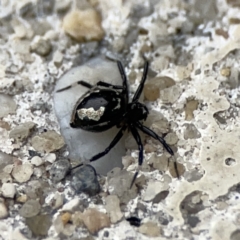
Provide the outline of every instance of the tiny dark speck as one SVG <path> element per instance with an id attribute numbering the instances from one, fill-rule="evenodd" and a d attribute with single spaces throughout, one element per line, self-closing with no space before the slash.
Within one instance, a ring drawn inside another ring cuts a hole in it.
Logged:
<path id="1" fill-rule="evenodd" d="M 125 219 L 130 223 L 130 225 L 138 227 L 141 225 L 141 219 L 140 219 L 137 217 L 130 217 Z"/>

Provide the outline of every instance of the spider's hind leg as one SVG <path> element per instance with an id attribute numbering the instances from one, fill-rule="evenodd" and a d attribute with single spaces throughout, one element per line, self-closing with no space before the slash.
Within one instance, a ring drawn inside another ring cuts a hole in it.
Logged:
<path id="1" fill-rule="evenodd" d="M 55 92 L 61 92 L 69 89 L 78 85 L 80 85 L 84 87 L 89 88 L 89 89 L 93 87 L 94 86 L 82 80 L 81 80 L 79 81 L 78 81 L 70 85 L 60 89 Z"/>
<path id="2" fill-rule="evenodd" d="M 136 125 L 138 129 L 139 129 L 146 134 L 150 136 L 159 141 L 168 152 L 170 154 L 173 156 L 174 156 L 174 153 L 170 146 L 169 146 L 163 138 L 159 136 L 153 131 L 147 127 L 143 125 L 142 125 L 139 121 Z M 176 172 L 177 178 L 179 178 L 179 173 L 177 167 L 176 159 L 174 159 L 174 168 Z"/>

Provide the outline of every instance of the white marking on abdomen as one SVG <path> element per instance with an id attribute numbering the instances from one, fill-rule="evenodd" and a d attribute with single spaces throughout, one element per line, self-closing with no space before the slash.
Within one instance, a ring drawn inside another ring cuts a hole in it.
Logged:
<path id="1" fill-rule="evenodd" d="M 99 120 L 104 113 L 105 109 L 105 107 L 101 107 L 97 110 L 93 110 L 95 109 L 91 107 L 92 108 L 84 108 L 77 110 L 78 117 L 82 120 L 86 117 L 91 120 L 98 121 L 99 121 Z"/>

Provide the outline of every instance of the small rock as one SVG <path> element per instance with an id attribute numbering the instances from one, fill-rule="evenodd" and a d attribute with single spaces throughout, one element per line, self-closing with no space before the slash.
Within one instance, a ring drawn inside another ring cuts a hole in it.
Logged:
<path id="1" fill-rule="evenodd" d="M 198 100 L 187 100 L 187 102 L 185 108 L 185 120 L 189 121 L 193 119 L 194 117 L 193 113 L 198 107 Z"/>
<path id="2" fill-rule="evenodd" d="M 177 101 L 180 96 L 182 92 L 182 90 L 178 85 L 174 85 L 174 86 L 168 88 L 164 88 L 166 89 L 160 91 L 160 97 L 163 102 L 163 103 L 167 104 L 168 103 L 173 103 Z"/>
<path id="3" fill-rule="evenodd" d="M 144 147 L 145 153 L 151 153 L 157 151 L 157 148 L 155 147 L 151 144 L 145 144 Z"/>
<path id="4" fill-rule="evenodd" d="M 33 170 L 33 174 L 38 178 L 42 177 L 43 173 L 43 170 L 40 168 L 34 168 Z"/>
<path id="5" fill-rule="evenodd" d="M 196 139 L 201 137 L 201 133 L 199 132 L 195 126 L 196 125 L 190 124 L 184 124 L 185 129 L 184 132 L 184 138 L 185 140 L 190 139 Z"/>
<path id="6" fill-rule="evenodd" d="M 1 190 L 2 191 L 2 195 L 7 198 L 14 198 L 14 197 L 16 193 L 16 189 L 14 185 L 15 184 L 9 183 L 3 183 Z"/>
<path id="7" fill-rule="evenodd" d="M 76 226 L 72 225 L 74 224 L 69 223 L 65 225 L 62 231 L 63 236 L 67 236 L 68 237 L 72 236 L 76 228 Z"/>
<path id="8" fill-rule="evenodd" d="M 30 218 L 37 215 L 40 211 L 41 210 L 41 206 L 37 200 L 29 199 L 31 200 L 29 200 L 25 203 L 24 204 L 20 210 L 19 209 L 19 213 L 22 217 L 29 218 Z"/>
<path id="9" fill-rule="evenodd" d="M 72 176 L 71 184 L 72 188 L 77 192 L 75 193 L 79 193 L 83 192 L 88 194 L 91 196 L 93 196 L 99 193 L 100 191 L 100 187 L 99 183 L 97 179 L 97 175 L 95 169 L 90 165 L 84 165 L 81 167 L 71 172 Z"/>
<path id="10" fill-rule="evenodd" d="M 160 90 L 171 87 L 171 86 L 175 85 L 175 81 L 171 78 L 166 76 L 162 77 L 157 77 L 153 78 L 146 83 L 144 87 L 144 95 L 146 100 L 151 101 L 156 101 L 160 96 Z"/>
<path id="11" fill-rule="evenodd" d="M 11 174 L 11 173 L 13 169 L 13 164 L 9 164 L 11 165 L 6 165 L 3 169 L 2 168 L 3 172 L 10 174 Z"/>
<path id="12" fill-rule="evenodd" d="M 35 150 L 42 153 L 46 152 L 48 153 L 58 150 L 64 146 L 64 141 L 63 137 L 54 131 L 50 131 L 43 133 L 32 138 L 32 145 Z"/>
<path id="13" fill-rule="evenodd" d="M 25 39 L 21 39 L 15 38 L 17 39 L 13 39 L 11 43 L 11 47 L 13 48 L 14 52 L 19 53 L 25 55 L 29 54 L 30 52 L 30 41 Z M 24 56 L 24 61 L 26 61 L 26 60 Z"/>
<path id="14" fill-rule="evenodd" d="M 203 176 L 203 173 L 199 172 L 199 170 L 195 169 L 192 170 L 184 173 L 184 177 L 188 182 L 192 182 L 200 180 Z"/>
<path id="15" fill-rule="evenodd" d="M 12 165 L 14 162 L 13 163 L 14 159 L 13 156 L 2 152 L 0 150 L 0 169 L 2 169 L 8 165 Z"/>
<path id="16" fill-rule="evenodd" d="M 54 63 L 56 67 L 60 67 L 62 63 L 63 59 L 63 55 L 60 51 L 56 51 L 55 53 L 54 51 L 53 59 L 53 63 Z"/>
<path id="17" fill-rule="evenodd" d="M 4 121 L 0 121 L 0 128 L 6 129 L 8 132 L 10 129 L 10 125 L 8 123 Z"/>
<path id="18" fill-rule="evenodd" d="M 135 162 L 135 159 L 131 156 L 125 156 L 123 157 L 122 158 L 122 163 L 125 169 L 127 169 L 129 166 Z"/>
<path id="19" fill-rule="evenodd" d="M 141 171 L 146 172 L 150 172 L 152 170 L 148 162 L 149 161 L 143 161 L 143 163 L 141 167 Z"/>
<path id="20" fill-rule="evenodd" d="M 120 170 L 119 168 L 115 168 L 110 172 L 109 172 L 107 176 L 108 180 L 108 190 L 111 195 L 116 195 L 119 197 L 121 204 L 127 204 L 129 201 L 137 196 L 137 188 L 134 184 L 130 190 L 130 186 L 133 178 L 133 174 L 124 170 Z"/>
<path id="21" fill-rule="evenodd" d="M 18 38 L 25 38 L 27 34 L 27 30 L 25 26 L 17 19 L 13 19 L 11 22 L 12 27 L 15 33 L 15 37 Z"/>
<path id="22" fill-rule="evenodd" d="M 106 200 L 106 205 L 105 207 L 110 217 L 111 223 L 116 223 L 120 220 L 122 219 L 123 215 L 120 208 L 120 202 L 118 197 L 114 195 L 110 195 L 106 197 L 105 202 Z"/>
<path id="23" fill-rule="evenodd" d="M 49 40 L 45 40 L 45 39 L 39 36 L 36 36 L 32 42 L 30 46 L 30 50 L 33 52 L 34 52 L 39 55 L 44 57 L 45 56 L 46 56 L 51 52 L 52 48 L 51 42 Z"/>
<path id="24" fill-rule="evenodd" d="M 71 217 L 71 213 L 67 212 L 64 213 L 60 215 L 60 216 L 63 223 L 63 225 L 65 225 L 70 221 Z"/>
<path id="25" fill-rule="evenodd" d="M 29 135 L 31 130 L 34 128 L 35 124 L 36 123 L 31 122 L 27 122 L 25 123 L 24 123 L 16 127 L 12 130 L 11 130 L 9 134 L 9 138 L 11 138 L 18 142 L 20 142 L 26 139 Z"/>
<path id="26" fill-rule="evenodd" d="M 142 197 L 143 200 L 146 201 L 152 201 L 160 192 L 168 190 L 169 186 L 168 185 L 164 183 L 159 181 L 155 181 L 151 180 L 151 182 L 150 180 L 147 186 L 147 188 L 145 192 Z"/>
<path id="27" fill-rule="evenodd" d="M 163 191 L 159 193 L 154 197 L 154 199 L 152 201 L 153 204 L 159 203 L 167 197 L 169 193 L 169 191 Z"/>
<path id="28" fill-rule="evenodd" d="M 147 236 L 152 237 L 158 237 L 161 233 L 161 228 L 156 224 L 158 223 L 151 222 L 147 222 L 143 224 L 138 228 L 139 232 Z"/>
<path id="29" fill-rule="evenodd" d="M 73 213 L 75 214 L 73 214 L 71 219 L 74 225 L 78 227 L 82 227 L 83 225 L 83 213 L 79 211 L 75 212 Z"/>
<path id="30" fill-rule="evenodd" d="M 198 1 L 194 1 L 194 11 L 196 11 L 199 15 L 202 20 L 203 21 L 207 21 L 211 20 L 216 19 L 218 11 L 217 5 L 216 1 L 210 0 L 212 1 L 206 0 L 204 0 L 200 2 Z"/>
<path id="31" fill-rule="evenodd" d="M 150 163 L 153 167 L 153 168 L 157 169 L 162 172 L 166 171 L 168 168 L 168 157 L 164 154 L 160 156 L 158 156 L 155 154 L 154 154 L 150 157 L 149 161 L 149 165 Z"/>
<path id="32" fill-rule="evenodd" d="M 167 144 L 172 145 L 176 144 L 178 141 L 178 137 L 176 133 L 169 133 L 164 137 L 166 138 L 164 138 Z"/>
<path id="33" fill-rule="evenodd" d="M 52 30 L 52 26 L 51 25 L 46 19 L 42 18 L 40 19 L 42 20 L 36 19 L 31 19 L 29 22 L 31 26 L 31 28 L 33 32 L 34 36 L 44 36 L 48 31 Z"/>
<path id="34" fill-rule="evenodd" d="M 222 68 L 220 71 L 221 75 L 225 77 L 229 77 L 231 74 L 231 68 L 227 67 L 229 68 Z"/>
<path id="35" fill-rule="evenodd" d="M 37 236 L 43 236 L 47 235 L 48 231 L 52 224 L 52 219 L 51 215 L 45 214 L 47 215 L 40 215 L 29 218 L 26 219 L 26 224 L 33 233 Z"/>
<path id="36" fill-rule="evenodd" d="M 0 113 L 0 118 L 6 117 L 9 114 L 15 113 L 16 109 L 17 106 L 15 102 L 12 98 L 13 97 L 8 96 L 4 94 L 0 94 L 0 100 L 1 104 Z"/>
<path id="37" fill-rule="evenodd" d="M 68 173 L 71 166 L 69 162 L 70 161 L 63 159 L 65 160 L 60 160 L 53 163 L 49 172 L 50 173 L 50 177 L 52 181 L 56 183 L 60 181 L 65 178 L 66 174 Z"/>
<path id="38" fill-rule="evenodd" d="M 26 202 L 28 198 L 26 194 L 21 194 L 23 195 L 18 196 L 16 200 L 18 203 L 25 203 Z"/>
<path id="39" fill-rule="evenodd" d="M 95 209 L 91 208 L 85 210 L 83 214 L 83 220 L 84 224 L 87 228 L 91 234 L 95 234 L 100 230 L 106 227 L 110 227 L 110 221 L 109 217 L 105 214 Z"/>
<path id="40" fill-rule="evenodd" d="M 0 175 L 0 179 L 1 183 L 12 183 L 13 181 L 10 174 L 3 172 L 1 172 Z"/>
<path id="41" fill-rule="evenodd" d="M 46 155 L 45 154 L 44 160 L 49 162 L 52 163 L 56 160 L 56 154 L 54 153 L 50 153 Z"/>
<path id="42" fill-rule="evenodd" d="M 16 229 L 12 231 L 11 234 L 11 239 L 14 240 L 29 240 L 21 233 L 20 229 Z"/>
<path id="43" fill-rule="evenodd" d="M 33 164 L 35 166 L 41 166 L 44 162 L 42 158 L 38 156 L 34 156 L 31 160 L 31 164 Z"/>
<path id="44" fill-rule="evenodd" d="M 31 164 L 21 164 L 23 165 L 18 165 L 14 166 L 12 173 L 12 175 L 17 182 L 21 183 L 26 182 L 30 179 L 32 174 L 33 174 L 33 168 Z"/>
<path id="45" fill-rule="evenodd" d="M 219 28 L 215 30 L 216 35 L 218 35 L 224 37 L 226 39 L 230 38 L 229 37 L 228 31 L 223 30 L 222 28 Z"/>
<path id="46" fill-rule="evenodd" d="M 0 219 L 6 218 L 8 215 L 8 210 L 4 203 L 0 202 Z"/>
<path id="47" fill-rule="evenodd" d="M 169 171 L 171 175 L 173 178 L 177 178 L 177 175 L 176 170 L 174 164 L 173 160 L 172 162 L 171 160 L 169 163 Z M 177 169 L 179 176 L 182 176 L 184 174 L 185 170 L 185 168 L 183 164 L 177 162 L 176 165 L 177 163 Z"/>
<path id="48" fill-rule="evenodd" d="M 226 209 L 230 206 L 225 202 L 221 201 L 216 203 L 216 208 L 221 211 Z"/>
<path id="49" fill-rule="evenodd" d="M 75 10 L 71 12 L 67 15 L 65 17 L 63 20 L 63 27 L 64 31 L 72 37 L 81 42 L 85 40 L 86 41 L 90 41 L 95 40 L 99 41 L 103 38 L 104 34 L 104 32 L 101 26 L 101 18 L 100 16 L 95 10 L 91 9 L 87 9 L 85 10 Z"/>
<path id="50" fill-rule="evenodd" d="M 169 131 L 170 126 L 168 121 L 166 121 L 168 120 L 163 118 L 153 122 L 152 127 L 153 128 L 157 130 L 158 131 L 163 134 L 164 133 L 168 133 Z"/>
<path id="51" fill-rule="evenodd" d="M 32 12 L 33 10 L 33 2 L 30 0 L 21 0 L 17 2 L 15 3 L 17 3 L 16 8 L 17 13 L 21 16 L 23 16 L 27 14 L 27 13 L 30 14 L 27 12 Z"/>
<path id="52" fill-rule="evenodd" d="M 78 207 L 80 203 L 79 197 L 78 199 L 77 197 L 73 199 L 68 202 L 63 206 L 62 211 L 67 211 L 71 212 L 75 210 L 74 209 Z"/>
<path id="53" fill-rule="evenodd" d="M 70 8 L 71 4 L 71 0 L 59 0 L 55 2 L 55 8 L 57 12 L 61 13 L 65 12 Z"/>
<path id="54" fill-rule="evenodd" d="M 63 195 L 58 192 L 56 192 L 51 202 L 51 206 L 53 209 L 57 209 L 61 207 L 63 204 L 64 199 Z"/>

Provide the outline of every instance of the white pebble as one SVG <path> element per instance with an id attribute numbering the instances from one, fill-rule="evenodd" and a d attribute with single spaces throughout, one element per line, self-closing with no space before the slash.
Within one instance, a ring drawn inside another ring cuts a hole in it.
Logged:
<path id="1" fill-rule="evenodd" d="M 56 155 L 54 153 L 50 153 L 48 154 L 44 157 L 45 161 L 47 161 L 51 163 L 53 163 L 56 159 Z"/>
<path id="2" fill-rule="evenodd" d="M 62 209 L 62 211 L 71 211 L 76 207 L 79 205 L 79 198 L 75 198 L 65 204 Z"/>
<path id="3" fill-rule="evenodd" d="M 0 203 L 0 219 L 4 218 L 8 216 L 8 211 L 4 203 Z"/>
<path id="4" fill-rule="evenodd" d="M 2 195 L 7 198 L 12 198 L 14 197 L 16 193 L 16 189 L 13 183 L 3 183 L 1 190 L 2 190 Z"/>
<path id="5" fill-rule="evenodd" d="M 31 163 L 36 166 L 40 166 L 41 165 L 44 163 L 43 159 L 38 156 L 35 156 L 31 159 Z"/>

